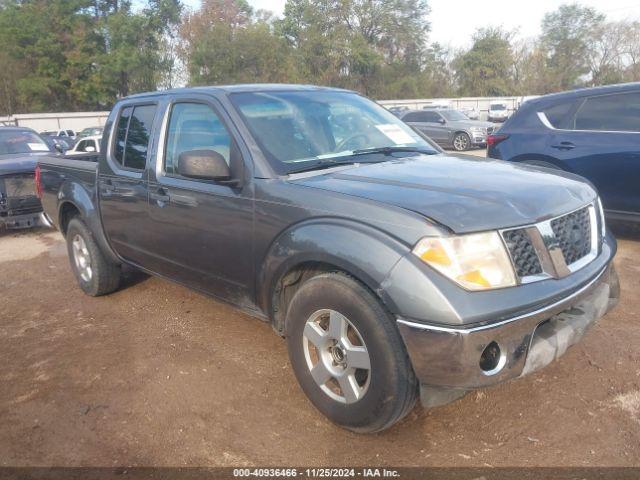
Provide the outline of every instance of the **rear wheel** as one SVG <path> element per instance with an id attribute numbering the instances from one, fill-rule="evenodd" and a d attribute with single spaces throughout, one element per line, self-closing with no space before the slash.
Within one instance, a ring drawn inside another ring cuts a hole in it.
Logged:
<path id="1" fill-rule="evenodd" d="M 469 149 L 471 144 L 470 137 L 465 133 L 461 132 L 454 135 L 453 146 L 456 151 L 465 151 Z"/>
<path id="2" fill-rule="evenodd" d="M 87 294 L 93 296 L 105 295 L 114 291 L 118 288 L 120 281 L 120 266 L 107 258 L 101 250 L 87 226 L 76 216 L 70 220 L 66 233 L 67 247 L 71 266 L 80 287 Z"/>
<path id="3" fill-rule="evenodd" d="M 339 425 L 357 432 L 375 432 L 390 427 L 410 411 L 417 397 L 417 382 L 402 340 L 392 318 L 368 289 L 352 278 L 338 273 L 329 273 L 316 276 L 304 283 L 295 294 L 288 308 L 286 321 L 288 349 L 293 370 L 304 392 L 320 412 Z"/>

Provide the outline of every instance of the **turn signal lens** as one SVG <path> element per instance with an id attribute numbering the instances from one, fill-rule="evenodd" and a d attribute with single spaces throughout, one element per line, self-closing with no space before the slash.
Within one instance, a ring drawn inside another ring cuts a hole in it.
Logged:
<path id="1" fill-rule="evenodd" d="M 413 253 L 430 266 L 468 290 L 482 290 L 507 287 L 516 285 L 516 277 L 508 253 L 497 231 L 447 237 L 428 237 L 421 239 L 414 248 Z"/>
<path id="2" fill-rule="evenodd" d="M 428 263 L 432 263 L 447 266 L 451 265 L 452 261 L 451 260 L 442 246 L 437 244 L 435 245 L 431 245 L 419 255 L 422 260 Z"/>

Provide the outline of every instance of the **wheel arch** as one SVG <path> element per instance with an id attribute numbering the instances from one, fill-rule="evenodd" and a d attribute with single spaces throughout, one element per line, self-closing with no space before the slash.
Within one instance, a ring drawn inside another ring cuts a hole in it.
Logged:
<path id="1" fill-rule="evenodd" d="M 103 231 L 102 224 L 99 214 L 91 198 L 84 189 L 73 188 L 71 189 L 61 189 L 60 199 L 58 209 L 58 227 L 65 238 L 68 226 L 72 218 L 79 217 L 86 225 L 96 241 L 106 256 L 112 261 L 119 264 L 121 261 L 112 249 L 107 241 Z"/>
<path id="2" fill-rule="evenodd" d="M 356 222 L 330 219 L 305 222 L 292 227 L 282 233 L 272 244 L 264 258 L 257 278 L 259 306 L 268 316 L 275 330 L 280 334 L 284 334 L 284 320 L 287 306 L 296 290 L 303 282 L 320 273 L 339 272 L 354 278 L 368 289 L 391 311 L 395 311 L 395 306 L 389 298 L 383 298 L 380 286 L 393 266 L 408 252 L 408 248 L 390 236 L 376 229 Z"/>
<path id="3" fill-rule="evenodd" d="M 521 163 L 526 163 L 530 161 L 538 161 L 548 163 L 558 168 L 558 169 L 572 173 L 575 173 L 562 162 L 554 157 L 548 155 L 542 154 L 535 154 L 521 154 L 514 157 L 509 160 L 511 161 Z"/>

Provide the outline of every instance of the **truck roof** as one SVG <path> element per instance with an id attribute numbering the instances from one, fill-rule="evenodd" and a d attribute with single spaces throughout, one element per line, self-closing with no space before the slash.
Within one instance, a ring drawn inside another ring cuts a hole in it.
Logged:
<path id="1" fill-rule="evenodd" d="M 214 86 L 186 87 L 153 92 L 148 92 L 136 94 L 125 97 L 127 99 L 171 94 L 176 93 L 226 93 L 249 92 L 297 91 L 329 91 L 357 93 L 353 91 L 345 89 L 312 85 L 290 84 L 273 84 L 265 83 L 263 84 L 242 84 Z"/>

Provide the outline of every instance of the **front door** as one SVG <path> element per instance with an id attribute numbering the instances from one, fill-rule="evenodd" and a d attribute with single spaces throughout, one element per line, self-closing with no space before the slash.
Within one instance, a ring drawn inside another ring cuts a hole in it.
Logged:
<path id="1" fill-rule="evenodd" d="M 178 170 L 178 160 L 181 153 L 193 150 L 213 150 L 221 154 L 230 165 L 234 178 L 244 177 L 244 160 L 234 134 L 229 127 L 230 123 L 218 104 L 207 99 L 177 98 L 166 109 L 155 170 L 149 173 L 149 215 L 151 220 L 156 271 L 180 282 L 240 305 L 251 307 L 253 303 L 253 197 L 251 185 L 245 182 L 241 185 L 192 179 L 181 176 Z"/>

